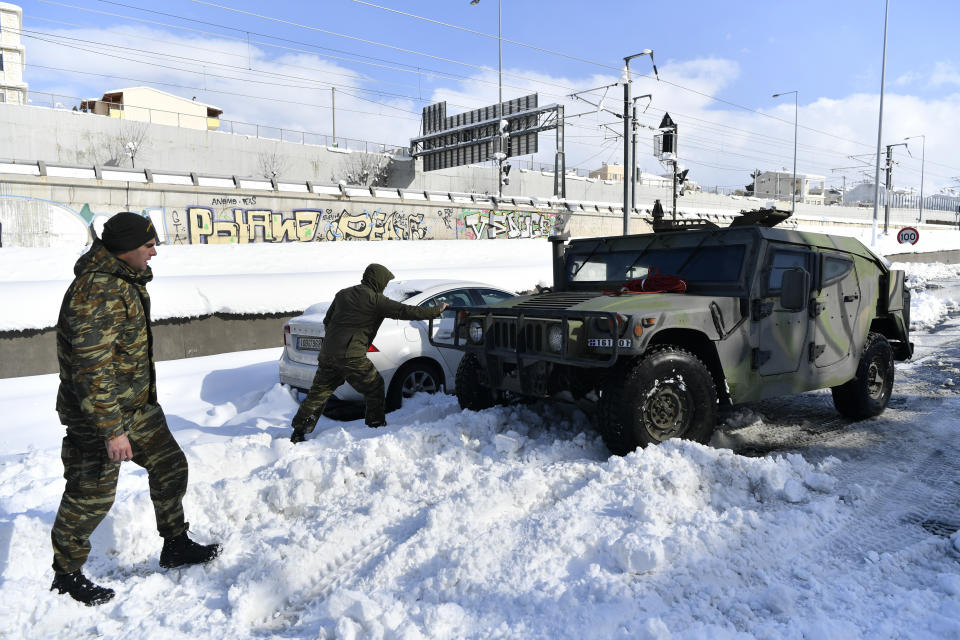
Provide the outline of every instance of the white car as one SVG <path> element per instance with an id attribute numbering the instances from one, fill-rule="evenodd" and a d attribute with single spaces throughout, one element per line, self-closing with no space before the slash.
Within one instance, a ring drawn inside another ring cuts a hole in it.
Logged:
<path id="1" fill-rule="evenodd" d="M 450 392 L 454 390 L 456 370 L 463 355 L 462 351 L 431 346 L 427 336 L 429 321 L 409 321 L 388 319 L 384 320 L 367 354 L 369 358 L 384 379 L 387 411 L 399 408 L 403 400 L 418 392 L 435 393 L 443 388 Z M 331 302 L 312 304 L 303 314 L 283 323 L 284 350 L 279 362 L 279 381 L 304 392 L 310 389 L 317 366 L 317 358 L 326 331 L 322 321 Z M 390 282 L 384 292 L 387 297 L 414 306 L 435 306 L 445 302 L 452 306 L 476 306 L 495 303 L 517 294 L 484 283 L 452 280 L 408 280 Z M 451 337 L 453 325 L 453 310 L 446 310 L 439 321 L 433 321 L 434 341 L 442 341 Z M 333 405 L 338 400 L 348 402 L 362 401 L 363 396 L 346 382 L 334 392 Z"/>

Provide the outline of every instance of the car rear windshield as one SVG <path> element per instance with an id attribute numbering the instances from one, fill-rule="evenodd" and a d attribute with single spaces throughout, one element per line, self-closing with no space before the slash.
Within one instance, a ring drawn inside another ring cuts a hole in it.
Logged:
<path id="1" fill-rule="evenodd" d="M 652 248 L 643 251 L 639 250 L 624 251 L 573 253 L 567 256 L 566 273 L 568 282 L 622 282 L 645 277 L 654 267 L 658 273 L 681 276 L 689 283 L 709 282 L 714 283 L 734 283 L 740 279 L 746 248 L 743 244 Z"/>

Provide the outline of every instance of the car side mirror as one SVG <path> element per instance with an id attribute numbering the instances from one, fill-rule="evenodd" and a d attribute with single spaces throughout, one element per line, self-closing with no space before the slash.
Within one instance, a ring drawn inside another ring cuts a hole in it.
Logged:
<path id="1" fill-rule="evenodd" d="M 791 311 L 799 311 L 805 308 L 810 284 L 810 277 L 807 271 L 798 267 L 792 267 L 785 270 L 782 277 L 780 299 L 780 304 L 782 308 Z"/>

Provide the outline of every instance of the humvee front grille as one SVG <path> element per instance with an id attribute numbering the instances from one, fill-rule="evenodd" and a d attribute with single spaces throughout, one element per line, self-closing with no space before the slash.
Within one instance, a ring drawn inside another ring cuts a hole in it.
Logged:
<path id="1" fill-rule="evenodd" d="M 455 312 L 454 342 L 437 345 L 474 353 L 483 352 L 502 361 L 522 366 L 538 361 L 594 367 L 608 367 L 613 365 L 619 356 L 620 346 L 616 340 L 603 351 L 590 352 L 584 343 L 585 331 L 589 323 L 601 322 L 605 325 L 617 326 L 617 313 L 560 309 L 525 309 L 518 306 L 513 308 L 485 307 L 452 307 Z M 549 336 L 551 327 L 560 327 L 563 337 L 559 352 L 550 349 Z M 468 336 L 468 325 L 478 322 L 482 324 L 482 342 L 474 344 Z"/>
<path id="2" fill-rule="evenodd" d="M 536 353 L 548 351 L 545 337 L 546 331 L 543 323 L 532 324 L 528 322 L 518 331 L 517 321 L 511 319 L 507 320 L 494 317 L 491 327 L 493 348 Z"/>

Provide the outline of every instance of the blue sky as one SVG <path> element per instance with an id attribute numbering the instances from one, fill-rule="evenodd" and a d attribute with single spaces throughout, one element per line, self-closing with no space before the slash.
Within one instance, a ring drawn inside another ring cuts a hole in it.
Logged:
<path id="1" fill-rule="evenodd" d="M 26 76 L 36 105 L 51 100 L 41 92 L 56 92 L 62 104 L 117 88 L 146 84 L 224 108 L 224 118 L 320 133 L 331 133 L 330 86 L 337 86 L 337 134 L 403 146 L 418 132 L 420 110 L 431 101 L 447 100 L 449 114 L 493 103 L 497 95 L 497 0 L 410 1 L 406 0 L 281 2 L 171 0 L 167 3 L 23 0 Z M 505 100 L 538 90 L 541 104 L 563 102 L 569 115 L 592 109 L 568 97 L 570 93 L 617 82 L 624 56 L 653 48 L 661 81 L 653 80 L 648 59 L 634 59 L 634 94 L 654 94 L 641 123 L 654 126 L 667 110 L 680 127 L 680 155 L 692 178 L 705 185 L 743 186 L 753 169 L 792 168 L 794 104 L 791 94 L 775 100 L 770 94 L 798 90 L 798 172 L 823 175 L 831 185 L 871 178 L 876 147 L 884 12 L 884 0 L 728 2 L 693 0 L 683 3 L 609 2 L 599 6 L 569 1 L 501 0 Z M 944 0 L 890 0 L 883 144 L 901 142 L 905 136 L 926 135 L 926 193 L 960 183 L 960 162 L 953 153 L 960 145 L 960 56 L 953 47 L 960 18 L 960 3 Z M 567 166 L 590 168 L 622 159 L 621 142 L 606 124 L 619 131 L 616 117 L 598 112 L 567 121 Z M 897 147 L 894 186 L 920 188 L 921 140 L 910 141 L 912 157 Z M 650 153 L 652 131 L 641 129 L 638 164 L 651 173 L 664 171 Z M 553 161 L 553 136 L 542 136 L 538 160 Z M 620 111 L 623 89 L 614 87 L 606 94 L 605 107 Z"/>

